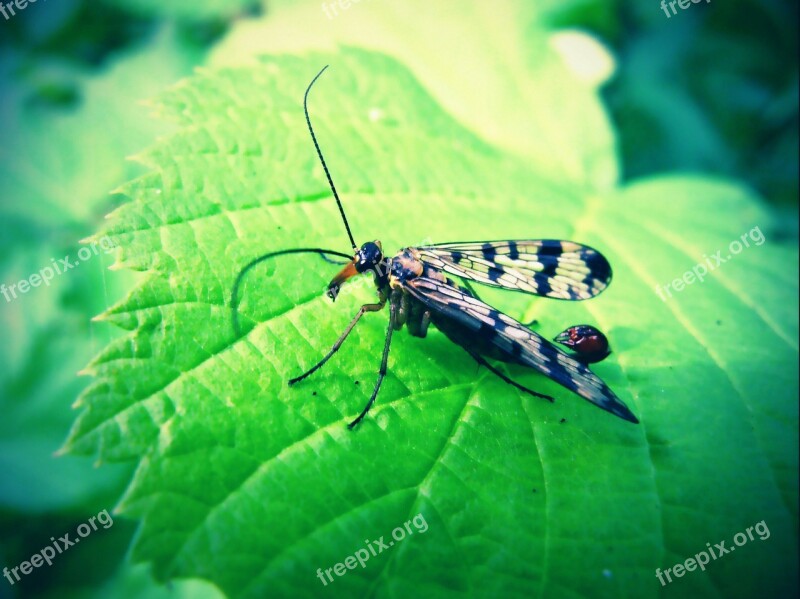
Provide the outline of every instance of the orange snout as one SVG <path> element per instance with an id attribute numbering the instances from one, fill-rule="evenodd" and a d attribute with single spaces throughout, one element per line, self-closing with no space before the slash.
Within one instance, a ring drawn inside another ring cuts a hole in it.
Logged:
<path id="1" fill-rule="evenodd" d="M 355 261 L 352 261 L 345 266 L 331 281 L 328 286 L 327 291 L 328 296 L 333 300 L 335 300 L 343 283 L 354 276 L 359 274 L 355 267 Z"/>

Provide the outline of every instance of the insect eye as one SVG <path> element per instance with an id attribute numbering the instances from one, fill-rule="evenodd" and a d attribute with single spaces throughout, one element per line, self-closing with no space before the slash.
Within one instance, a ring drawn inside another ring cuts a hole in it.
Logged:
<path id="1" fill-rule="evenodd" d="M 379 245 L 373 242 L 367 242 L 359 249 L 356 255 L 356 262 L 355 266 L 357 271 L 361 273 L 373 268 L 382 260 L 382 253 Z"/>

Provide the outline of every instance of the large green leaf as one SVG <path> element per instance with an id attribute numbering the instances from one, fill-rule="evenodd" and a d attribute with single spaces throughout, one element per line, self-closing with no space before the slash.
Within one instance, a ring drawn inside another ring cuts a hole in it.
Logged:
<path id="1" fill-rule="evenodd" d="M 244 60 L 262 53 L 330 49 L 339 44 L 353 44 L 392 55 L 409 68 L 442 107 L 481 138 L 529 161 L 529 166 L 548 171 L 553 179 L 561 177 L 603 189 L 617 182 L 618 173 L 611 123 L 598 100 L 597 79 L 609 76 L 611 57 L 587 35 L 577 44 L 572 36 L 548 31 L 544 25 L 564 6 L 563 2 L 530 3 L 519 0 L 508 0 L 497 6 L 491 3 L 433 3 L 416 0 L 398 3 L 354 2 L 345 10 L 333 2 L 316 3 L 276 0 L 273 11 L 263 18 L 238 22 L 228 37 L 215 47 L 211 57 L 212 65 L 241 65 Z M 566 72 L 564 55 L 578 52 L 582 76 Z M 573 7 L 581 1 L 566 3 Z"/>
<path id="2" fill-rule="evenodd" d="M 75 417 L 70 407 L 86 382 L 75 374 L 119 332 L 110 325 L 89 321 L 123 293 L 132 282 L 131 274 L 108 276 L 107 268 L 114 258 L 103 250 L 79 262 L 80 240 L 95 230 L 111 203 L 109 188 L 141 172 L 143 167 L 124 159 L 170 125 L 150 118 L 146 107 L 130 104 L 153 95 L 186 73 L 202 53 L 165 27 L 147 45 L 115 53 L 101 70 L 50 60 L 25 61 L 19 54 L 4 53 L 0 66 L 3 93 L 0 102 L 0 130 L 4 142 L 0 151 L 0 323 L 4 343 L 0 344 L 0 467 L 3 473 L 0 497 L 0 554 L 9 569 L 39 551 L 52 535 L 73 529 L 99 510 L 112 508 L 133 472 L 131 463 L 101 468 L 80 456 L 58 457 L 54 455 Z M 135 527 L 120 521 L 113 529 L 54 563 L 46 575 L 25 577 L 9 591 L 12 595 L 77 599 L 90 585 L 99 585 L 112 576 L 124 558 Z M 9 288 L 65 256 L 80 267 L 54 277 L 50 283 L 12 294 Z M 118 598 L 129 577 L 120 574 L 114 595 Z M 135 585 L 141 597 L 145 584 L 157 585 L 140 576 Z"/>
<path id="3" fill-rule="evenodd" d="M 342 596 L 656 596 L 663 590 L 654 574 L 763 520 L 772 534 L 663 588 L 677 596 L 779 595 L 792 585 L 797 555 L 797 379 L 797 248 L 780 240 L 780 227 L 750 194 L 732 184 L 695 177 L 654 179 L 615 189 L 613 143 L 536 162 L 537 149 L 490 143 L 441 109 L 403 64 L 379 54 L 347 48 L 331 55 L 274 56 L 248 67 L 206 71 L 178 85 L 159 102 L 163 114 L 179 121 L 180 131 L 139 157 L 153 170 L 122 190 L 133 200 L 116 211 L 107 232 L 123 246 L 118 266 L 146 272 L 146 280 L 104 317 L 130 333 L 107 348 L 89 367 L 98 378 L 81 399 L 83 409 L 66 447 L 77 453 L 98 453 L 103 460 L 138 460 L 139 468 L 119 510 L 143 521 L 134 556 L 153 563 L 158 577 L 207 577 L 232 597 L 311 596 L 330 591 Z M 380 398 L 364 423 L 352 433 L 344 425 L 360 411 L 371 391 L 386 323 L 385 315 L 368 315 L 329 365 L 293 389 L 285 382 L 321 357 L 361 304 L 375 297 L 367 285 L 355 286 L 332 306 L 321 291 L 337 268 L 313 256 L 284 258 L 253 269 L 242 288 L 243 337 L 234 336 L 230 321 L 230 288 L 240 268 L 264 252 L 286 247 L 323 246 L 347 250 L 346 236 L 308 137 L 300 101 L 309 79 L 327 62 L 334 65 L 311 95 L 313 119 L 358 240 L 381 239 L 388 250 L 429 240 L 534 237 L 573 238 L 602 249 L 616 270 L 612 287 L 595 301 L 576 304 L 494 293 L 486 295 L 513 316 L 537 317 L 547 337 L 578 321 L 593 322 L 609 334 L 616 353 L 595 369 L 643 421 L 637 427 L 613 417 L 536 374 L 512 367 L 514 378 L 558 398 L 554 405 L 521 394 L 473 364 L 467 354 L 434 331 L 426 340 L 397 335 Z M 756 226 L 766 236 L 708 277 L 663 302 L 655 291 Z M 429 525 L 324 588 L 316 575 L 418 515 Z M 541 52 L 540 68 L 559 74 L 526 109 L 538 123 L 567 87 L 579 95 L 573 106 L 592 105 L 594 88 L 575 89 L 553 51 Z M 598 104 L 586 131 L 607 126 Z M 506 89 L 509 104 L 521 99 Z"/>
<path id="4" fill-rule="evenodd" d="M 108 210 L 110 187 L 140 172 L 141 166 L 125 162 L 125 157 L 168 126 L 149 118 L 145 107 L 129 110 L 131 96 L 139 92 L 144 99 L 188 71 L 191 58 L 200 56 L 178 41 L 166 28 L 155 38 L 153 46 L 120 54 L 108 69 L 98 74 L 76 69 L 43 68 L 33 75 L 12 60 L 5 61 L 0 72 L 4 85 L 1 127 L 6 143 L 0 150 L 0 278 L 8 286 L 52 265 L 51 259 L 69 256 L 71 262 L 77 262 L 80 240 L 96 228 L 101 206 Z M 89 319 L 124 292 L 128 280 L 107 279 L 105 268 L 112 261 L 105 251 L 93 255 L 83 268 L 69 271 L 15 299 L 10 292 L 0 297 L 0 325 L 15 341 L 0 347 L 3 370 L 0 376 L 0 403 L 4 416 L 0 429 L 0 464 L 10 480 L 0 491 L 0 506 L 28 511 L 72 505 L 83 493 L 96 492 L 85 481 L 99 481 L 85 460 L 53 460 L 61 436 L 73 418 L 69 406 L 84 385 L 74 374 L 112 338 L 107 327 L 90 326 Z M 41 103 L 42 81 L 71 80 L 78 98 L 74 107 L 52 106 Z M 124 120 L 128 128 L 111 125 Z"/>

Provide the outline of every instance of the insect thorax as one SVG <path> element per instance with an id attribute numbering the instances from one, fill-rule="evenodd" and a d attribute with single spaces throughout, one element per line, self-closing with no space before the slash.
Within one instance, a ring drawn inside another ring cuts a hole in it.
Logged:
<path id="1" fill-rule="evenodd" d="M 391 265 L 389 275 L 389 281 L 392 288 L 397 288 L 404 282 L 415 278 L 423 274 L 424 269 L 424 265 L 414 248 L 404 248 L 391 259 Z"/>

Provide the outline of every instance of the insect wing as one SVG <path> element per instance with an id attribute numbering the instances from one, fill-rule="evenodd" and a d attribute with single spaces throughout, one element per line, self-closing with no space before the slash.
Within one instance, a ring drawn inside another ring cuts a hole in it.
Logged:
<path id="1" fill-rule="evenodd" d="M 515 320 L 457 288 L 426 277 L 418 277 L 403 282 L 404 289 L 430 309 L 444 315 L 488 341 L 500 350 L 518 362 L 533 368 L 603 409 L 633 423 L 638 423 L 637 418 L 603 381 L 586 366 L 564 353 L 551 343 Z"/>
<path id="2" fill-rule="evenodd" d="M 507 241 L 448 243 L 416 248 L 422 260 L 430 266 L 456 276 L 491 286 L 559 299 L 572 300 L 583 300 L 593 297 L 603 291 L 611 281 L 612 273 L 611 266 L 603 255 L 593 248 L 570 241 L 550 240 L 505 240 Z"/>

